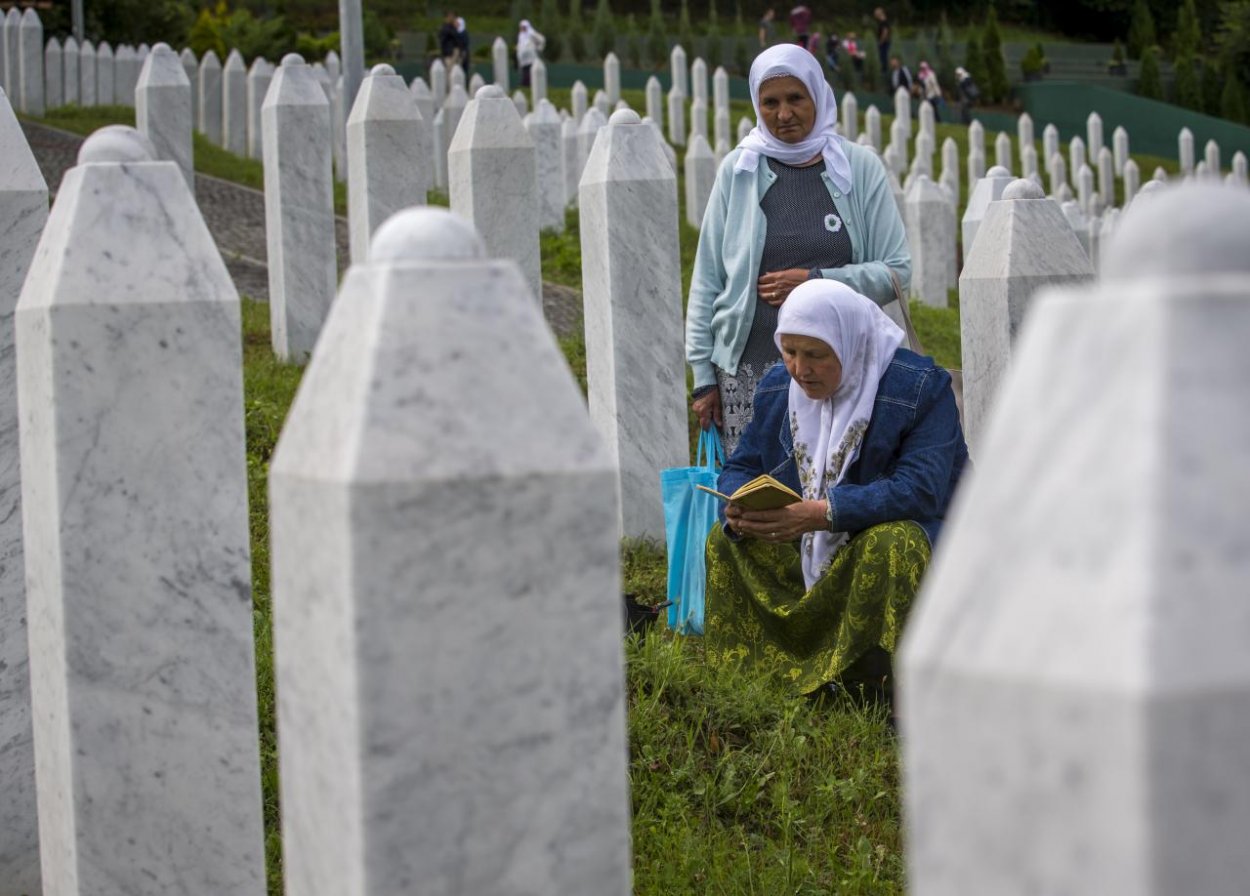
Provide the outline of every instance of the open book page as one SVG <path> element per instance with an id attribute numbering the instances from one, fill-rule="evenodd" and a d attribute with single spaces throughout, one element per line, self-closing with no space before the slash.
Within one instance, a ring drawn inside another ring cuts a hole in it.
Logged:
<path id="1" fill-rule="evenodd" d="M 764 474 L 743 485 L 730 496 L 703 486 L 697 487 L 716 496 L 722 500 L 735 503 L 748 510 L 765 510 L 776 509 L 802 500 L 801 496 L 785 485 L 769 475 Z"/>

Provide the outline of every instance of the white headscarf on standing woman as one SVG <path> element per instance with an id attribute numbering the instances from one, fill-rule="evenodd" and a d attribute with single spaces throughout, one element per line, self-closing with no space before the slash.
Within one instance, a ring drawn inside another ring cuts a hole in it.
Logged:
<path id="1" fill-rule="evenodd" d="M 809 51 L 794 44 L 781 44 L 766 49 L 755 58 L 749 73 L 749 88 L 758 123 L 738 145 L 743 150 L 735 165 L 735 171 L 756 171 L 761 154 L 789 165 L 798 165 L 808 161 L 818 154 L 823 154 L 827 170 L 837 187 L 846 194 L 852 190 L 851 165 L 835 130 L 838 108 L 833 90 L 826 80 L 820 64 Z M 794 76 L 804 84 L 815 105 L 815 121 L 812 129 L 805 139 L 795 144 L 786 143 L 773 135 L 764 123 L 760 113 L 759 90 L 764 81 L 783 76 Z"/>
<path id="2" fill-rule="evenodd" d="M 804 500 L 826 500 L 828 489 L 838 484 L 858 457 L 863 437 L 870 421 L 879 384 L 904 338 L 904 332 L 871 300 L 836 280 L 816 279 L 798 285 L 779 310 L 775 339 L 780 350 L 782 334 L 815 337 L 831 347 L 841 364 L 841 382 L 830 399 L 810 400 L 796 381 L 790 384 L 788 405 L 795 453 Z M 802 545 L 802 567 L 806 585 L 809 590 L 822 575 L 839 548 L 849 539 L 847 533 L 823 531 L 805 533 Z"/>

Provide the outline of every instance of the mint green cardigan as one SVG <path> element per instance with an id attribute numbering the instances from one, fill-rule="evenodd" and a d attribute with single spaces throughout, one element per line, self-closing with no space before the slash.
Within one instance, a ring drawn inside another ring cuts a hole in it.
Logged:
<path id="1" fill-rule="evenodd" d="M 702 223 L 687 308 L 686 333 L 686 359 L 693 371 L 695 388 L 716 383 L 714 366 L 734 375 L 750 330 L 757 300 L 756 288 L 767 225 L 759 202 L 777 178 L 763 158 L 755 172 L 733 170 L 741 151 L 736 148 L 726 156 L 719 169 Z M 845 194 L 835 185 L 827 171 L 821 175 L 836 208 L 848 228 L 852 246 L 852 264 L 823 270 L 823 277 L 839 280 L 883 306 L 896 297 L 889 272 L 894 271 L 905 294 L 910 281 L 911 261 L 903 223 L 896 205 L 884 164 L 872 149 L 839 138 L 852 166 L 852 190 Z"/>

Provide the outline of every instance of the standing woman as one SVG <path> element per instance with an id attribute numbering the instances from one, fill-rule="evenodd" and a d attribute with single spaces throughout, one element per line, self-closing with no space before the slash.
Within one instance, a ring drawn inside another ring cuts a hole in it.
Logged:
<path id="1" fill-rule="evenodd" d="M 779 309 L 792 289 L 808 279 L 837 279 L 882 306 L 895 299 L 894 276 L 905 291 L 910 279 L 911 264 L 904 229 L 882 162 L 872 149 L 848 142 L 836 134 L 837 104 L 816 57 L 798 46 L 784 43 L 760 53 L 752 65 L 749 82 L 758 124 L 721 163 L 702 224 L 687 308 L 686 354 L 694 375 L 693 408 L 703 428 L 722 426 L 730 454 L 752 414 L 752 397 L 757 383 L 780 356 L 773 339 Z"/>
<path id="2" fill-rule="evenodd" d="M 534 29 L 529 21 L 524 19 L 520 21 L 516 47 L 517 62 L 520 72 L 520 86 L 525 87 L 531 86 L 531 69 L 545 45 L 545 37 Z"/>

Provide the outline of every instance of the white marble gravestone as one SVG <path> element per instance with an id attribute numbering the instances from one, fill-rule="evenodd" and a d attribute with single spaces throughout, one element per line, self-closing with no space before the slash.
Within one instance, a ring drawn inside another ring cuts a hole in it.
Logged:
<path id="1" fill-rule="evenodd" d="M 1009 171 L 1013 171 L 1012 160 L 1012 146 L 1010 137 L 1004 132 L 1000 132 L 995 141 L 995 165 Z"/>
<path id="2" fill-rule="evenodd" d="M 1058 129 L 1052 124 L 1048 123 L 1043 130 L 1043 159 L 1049 159 L 1055 154 L 1060 151 L 1060 137 Z"/>
<path id="3" fill-rule="evenodd" d="M 945 308 L 948 304 L 948 289 L 956 248 L 954 216 L 950 202 L 944 190 L 926 175 L 920 174 L 913 179 L 904 196 L 904 220 L 912 261 L 911 295 L 928 305 Z"/>
<path id="4" fill-rule="evenodd" d="M 448 88 L 446 67 L 441 59 L 436 59 L 429 65 L 429 84 L 436 111 L 441 107 L 446 97 Z"/>
<path id="5" fill-rule="evenodd" d="M 1049 165 L 1050 185 L 1050 195 L 1057 199 L 1060 189 L 1068 186 L 1066 161 L 1061 153 L 1056 153 L 1051 157 Z"/>
<path id="6" fill-rule="evenodd" d="M 1072 138 L 1069 144 L 1069 152 L 1068 156 L 1069 170 L 1070 174 L 1074 180 L 1079 172 L 1082 165 L 1088 164 L 1085 143 L 1081 137 L 1077 136 Z"/>
<path id="7" fill-rule="evenodd" d="M 601 90 L 597 90 L 594 95 L 591 106 L 599 111 L 606 119 L 612 112 L 612 104 L 608 99 L 607 94 Z"/>
<path id="8" fill-rule="evenodd" d="M 1118 126 L 1113 131 L 1112 139 L 1115 173 L 1117 177 L 1123 177 L 1124 166 L 1130 157 L 1129 136 L 1125 128 Z"/>
<path id="9" fill-rule="evenodd" d="M 18 303 L 15 322 L 32 700 L 44 892 L 69 896 L 176 893 L 265 894 L 265 865 L 256 699 L 239 302 L 235 287 L 177 165 L 152 160 L 150 144 L 133 129 L 114 126 L 100 130 L 82 145 L 77 166 L 65 174 Z"/>
<path id="10" fill-rule="evenodd" d="M 880 112 L 875 105 L 870 105 L 864 113 L 864 129 L 870 144 L 876 151 L 881 152 L 883 148 Z"/>
<path id="11" fill-rule="evenodd" d="M 730 105 L 729 84 L 729 76 L 724 67 L 718 65 L 714 71 L 712 77 L 713 99 L 713 110 L 723 109 L 728 111 Z"/>
<path id="12" fill-rule="evenodd" d="M 6 161 L 0 168 L 0 263 L 0 454 L 6 461 L 0 465 L 0 668 L 4 668 L 0 697 L 0 893 L 10 896 L 40 892 L 40 865 L 28 661 L 27 612 L 24 573 L 20 466 L 18 460 L 18 415 L 12 319 L 17 301 L 48 214 L 48 188 L 5 93 L 0 89 L 0 157 Z"/>
<path id="13" fill-rule="evenodd" d="M 20 95 L 20 107 L 24 113 L 34 116 L 43 116 L 46 107 L 44 81 L 44 47 L 43 28 L 39 17 L 34 9 L 28 8 L 22 13 L 18 30 L 17 89 Z"/>
<path id="14" fill-rule="evenodd" d="M 697 135 L 707 138 L 708 134 L 707 126 L 708 112 L 706 101 L 701 99 L 695 99 L 690 104 L 689 108 L 690 122 L 688 134 L 690 141 Z"/>
<path id="15" fill-rule="evenodd" d="M 181 61 L 169 46 L 162 42 L 155 45 L 146 59 L 137 84 L 135 95 L 137 128 L 153 145 L 158 160 L 176 162 L 189 188 L 194 192 L 195 180 L 193 153 L 191 107 L 191 86 L 186 77 Z"/>
<path id="16" fill-rule="evenodd" d="M 969 125 L 967 133 L 968 139 L 968 148 L 969 154 L 979 150 L 984 158 L 985 152 L 984 127 L 979 120 L 974 119 Z"/>
<path id="17" fill-rule="evenodd" d="M 582 120 L 589 107 L 589 95 L 586 86 L 582 81 L 578 80 L 572 85 L 570 95 L 570 106 L 571 112 L 574 118 L 580 126 Z"/>
<path id="18" fill-rule="evenodd" d="M 13 88 L 10 84 L 9 70 L 8 31 L 8 24 L 7 15 L 0 17 L 0 90 L 4 90 L 6 94 Z"/>
<path id="19" fill-rule="evenodd" d="M 890 156 L 894 164 L 894 173 L 902 177 L 908 168 L 908 153 L 909 129 L 906 123 L 897 118 L 892 123 L 890 129 L 891 136 L 889 149 L 893 151 Z"/>
<path id="20" fill-rule="evenodd" d="M 960 194 L 960 165 L 959 148 L 954 138 L 948 137 L 943 140 L 941 148 L 941 170 L 940 181 L 946 184 L 957 201 Z"/>
<path id="21" fill-rule="evenodd" d="M 1099 153 L 1104 147 L 1103 121 L 1098 112 L 1094 111 L 1087 116 L 1086 131 L 1088 160 L 1092 165 L 1097 163 Z"/>
<path id="22" fill-rule="evenodd" d="M 553 104 L 544 98 L 524 123 L 534 144 L 539 204 L 538 214 L 541 229 L 563 232 L 565 225 L 566 191 L 567 187 L 564 167 L 561 119 Z"/>
<path id="23" fill-rule="evenodd" d="M 444 134 L 446 113 L 443 109 L 439 109 L 433 119 L 430 130 L 433 150 L 434 174 L 434 183 L 437 190 L 445 192 L 447 188 L 447 176 Z"/>
<path id="24" fill-rule="evenodd" d="M 677 43 L 670 52 L 670 61 L 671 85 L 670 90 L 675 90 L 685 98 L 690 97 L 689 80 L 689 74 L 687 66 L 687 56 L 685 50 Z"/>
<path id="25" fill-rule="evenodd" d="M 323 63 L 325 69 L 331 81 L 334 82 L 343 75 L 343 68 L 342 61 L 337 51 L 330 49 L 324 58 Z"/>
<path id="26" fill-rule="evenodd" d="M 73 36 L 68 36 L 63 46 L 62 62 L 63 66 L 63 88 L 65 105 L 80 105 L 81 99 L 80 91 L 81 85 L 79 73 L 80 51 L 80 46 Z M 15 7 L 10 10 L 11 14 L 16 11 Z"/>
<path id="27" fill-rule="evenodd" d="M 1162 190 L 1121 218 L 1099 284 L 1038 295 L 1021 335 L 971 478 L 953 509 L 901 645 L 900 701 L 910 890 L 918 896 L 1000 896 L 1007 893 L 1126 894 L 1239 893 L 1250 876 L 1245 836 L 1250 819 L 1250 608 L 1245 599 L 1250 563 L 1244 496 L 1250 492 L 1250 414 L 1243 395 L 1250 359 L 1243 346 L 1250 331 L 1250 276 L 1244 236 L 1250 226 L 1250 195 L 1203 185 Z"/>
<path id="28" fill-rule="evenodd" d="M 263 146 L 261 118 L 262 105 L 272 79 L 273 71 L 271 64 L 262 57 L 256 57 L 248 70 L 246 82 L 247 126 L 247 158 L 263 159 Z"/>
<path id="29" fill-rule="evenodd" d="M 588 417 L 580 392 L 514 261 L 492 258 L 467 223 L 442 209 L 405 210 L 378 230 L 368 263 L 351 267 L 282 432 L 270 472 L 274 626 L 286 886 L 302 896 L 393 896 L 397 894 L 629 894 L 631 866 L 615 468 Z"/>
<path id="30" fill-rule="evenodd" d="M 1093 216 L 1097 211 L 1095 204 L 1099 201 L 1095 189 L 1095 174 L 1088 164 L 1082 164 L 1077 173 L 1077 197 L 1083 213 L 1087 216 Z"/>
<path id="31" fill-rule="evenodd" d="M 96 84 L 97 100 L 99 105 L 107 105 L 112 103 L 115 93 L 115 75 L 116 67 L 114 51 L 108 41 L 101 41 L 96 48 Z"/>
<path id="32" fill-rule="evenodd" d="M 116 68 L 116 75 L 114 87 L 116 103 L 128 107 L 134 107 L 134 92 L 142 65 L 150 51 L 146 47 L 141 54 L 136 48 L 126 46 L 127 51 L 122 58 L 122 64 Z M 192 81 L 193 89 L 196 82 Z"/>
<path id="33" fill-rule="evenodd" d="M 685 95 L 674 87 L 669 90 L 667 97 L 667 110 L 668 142 L 675 147 L 686 146 Z"/>
<path id="34" fill-rule="evenodd" d="M 247 98 L 247 72 L 242 56 L 237 49 L 231 49 L 222 71 L 222 92 L 223 146 L 230 152 L 243 158 L 247 153 L 247 133 L 248 121 Z"/>
<path id="35" fill-rule="evenodd" d="M 442 125 L 441 143 L 439 147 L 442 157 L 443 168 L 446 177 L 447 167 L 447 158 L 450 147 L 469 100 L 468 94 L 463 86 L 458 84 L 452 84 L 441 108 L 444 115 Z"/>
<path id="36" fill-rule="evenodd" d="M 60 41 L 55 37 L 51 37 L 46 43 L 44 51 L 44 68 L 45 110 L 59 108 L 64 105 L 64 90 L 63 51 Z"/>
<path id="37" fill-rule="evenodd" d="M 474 72 L 468 83 L 467 92 L 469 99 L 475 98 L 478 92 L 486 83 L 484 78 L 478 73 Z"/>
<path id="38" fill-rule="evenodd" d="M 508 45 L 501 36 L 496 36 L 491 46 L 493 83 L 502 88 L 506 93 L 510 89 L 509 78 L 510 61 Z"/>
<path id="39" fill-rule="evenodd" d="M 736 133 L 738 142 L 746 138 L 755 126 L 755 121 L 743 115 L 739 120 Z"/>
<path id="40" fill-rule="evenodd" d="M 1178 158 L 1181 176 L 1185 176 L 1194 174 L 1195 161 L 1194 135 L 1188 127 L 1183 127 L 1178 134 Z"/>
<path id="41" fill-rule="evenodd" d="M 689 225 L 697 229 L 701 229 L 704 213 L 715 181 L 717 166 L 712 149 L 703 134 L 694 134 L 689 143 L 684 160 L 686 221 Z"/>
<path id="42" fill-rule="evenodd" d="M 1034 295 L 1042 288 L 1090 279 L 1094 273 L 1090 261 L 1058 204 L 1030 181 L 1015 180 L 1002 191 L 1001 198 L 989 204 L 975 244 L 966 256 L 959 284 L 964 401 L 963 418 L 965 435 L 971 451 L 979 447 L 993 401 L 1010 363 L 1012 347 Z"/>
<path id="43" fill-rule="evenodd" d="M 664 102 L 664 95 L 659 79 L 653 75 L 647 79 L 645 90 L 645 101 L 646 117 L 658 122 L 663 120 Z"/>
<path id="44" fill-rule="evenodd" d="M 689 98 L 693 101 L 703 101 L 706 106 L 708 99 L 708 73 L 707 64 L 701 57 L 695 59 L 690 65 L 690 89 Z"/>
<path id="45" fill-rule="evenodd" d="M 534 108 L 542 100 L 547 98 L 548 84 L 548 77 L 546 63 L 540 58 L 536 58 L 530 70 L 531 90 L 530 99 Z"/>
<path id="46" fill-rule="evenodd" d="M 1023 158 L 1024 150 L 1029 147 L 1033 147 L 1036 153 L 1034 124 L 1031 116 L 1027 112 L 1021 114 L 1017 120 L 1017 148 L 1023 164 Z"/>
<path id="47" fill-rule="evenodd" d="M 1092 265 L 1093 255 L 1093 248 L 1090 237 L 1090 220 L 1079 202 L 1074 200 L 1066 200 L 1056 195 L 1056 201 L 1060 202 L 1060 206 L 1080 244 L 1090 258 Z"/>
<path id="48" fill-rule="evenodd" d="M 1248 166 L 1246 153 L 1240 150 L 1234 153 L 1231 163 L 1231 175 L 1239 185 L 1244 187 L 1250 185 L 1248 182 L 1247 172 Z"/>
<path id="49" fill-rule="evenodd" d="M 467 92 L 467 76 L 462 66 L 457 65 L 452 67 L 448 74 L 448 92 L 453 87 L 458 85 Z"/>
<path id="50" fill-rule="evenodd" d="M 427 129 L 432 122 L 436 110 L 431 90 L 423 78 L 417 76 L 408 87 L 420 112 L 423 121 L 426 125 Z"/>
<path id="51" fill-rule="evenodd" d="M 911 115 L 911 98 L 909 93 L 904 87 L 899 87 L 893 94 L 895 120 L 900 126 L 903 140 L 908 141 L 912 138 Z"/>
<path id="52" fill-rule="evenodd" d="M 4 78 L 3 87 L 9 95 L 17 95 L 20 91 L 20 31 L 22 14 L 15 2 L 5 15 L 0 35 L 3 39 L 4 49 Z"/>
<path id="53" fill-rule="evenodd" d="M 853 92 L 847 91 L 842 98 L 840 123 L 843 137 L 852 142 L 856 142 L 859 134 L 858 125 L 858 102 Z"/>
<path id="54" fill-rule="evenodd" d="M 1036 148 L 1032 143 L 1023 147 L 1020 152 L 1021 166 L 1021 178 L 1038 178 L 1040 181 L 1040 176 L 1038 168 L 1038 161 Z"/>
<path id="55" fill-rule="evenodd" d="M 1097 161 L 1097 189 L 1099 200 L 1103 208 L 1109 208 L 1113 206 L 1115 197 L 1115 179 L 1113 154 L 1108 147 L 1103 146 L 1098 150 Z"/>
<path id="56" fill-rule="evenodd" d="M 523 119 L 529 114 L 529 105 L 527 96 L 521 89 L 517 89 L 513 93 L 511 98 L 519 116 Z"/>
<path id="57" fill-rule="evenodd" d="M 641 125 L 635 112 L 617 111 L 598 138 L 580 185 L 580 217 L 589 412 L 620 471 L 622 533 L 628 537 L 663 538 L 664 521 L 659 491 L 659 470 L 688 463 L 681 283 L 678 243 L 676 177 L 654 128 Z"/>
<path id="58" fill-rule="evenodd" d="M 990 204 L 1001 197 L 1003 190 L 1012 182 L 1013 178 L 1007 169 L 996 166 L 989 169 L 985 176 L 973 182 L 970 189 L 968 201 L 961 223 L 963 255 L 966 259 L 972 251 L 978 232 Z"/>
<path id="59" fill-rule="evenodd" d="M 216 145 L 222 145 L 223 127 L 222 105 L 223 99 L 221 63 L 214 51 L 210 49 L 202 56 L 198 75 L 199 111 L 198 130 Z"/>
<path id="60" fill-rule="evenodd" d="M 100 101 L 118 105 L 133 104 L 133 97 L 127 102 L 126 95 L 129 76 L 134 60 L 134 48 L 126 44 L 120 44 L 114 49 L 113 62 L 113 90 L 111 98 L 106 98 L 101 92 L 101 85 L 98 78 L 97 87 Z M 196 86 L 198 82 L 198 65 L 195 70 L 188 78 L 192 86 L 193 104 L 193 122 L 198 123 L 198 92 Z M 137 75 L 131 87 L 137 86 Z M 184 56 L 190 51 L 184 51 Z M 97 55 L 97 65 L 99 60 Z"/>
<path id="61" fill-rule="evenodd" d="M 79 56 L 79 74 L 80 82 L 79 97 L 80 105 L 87 107 L 93 107 L 98 104 L 97 95 L 97 55 L 95 46 L 89 41 L 85 41 L 80 45 Z"/>
<path id="62" fill-rule="evenodd" d="M 481 235 L 491 257 L 511 259 L 517 263 L 536 303 L 541 307 L 542 297 L 539 206 L 534 143 L 522 123 L 511 100 L 496 85 L 487 85 L 469 102 L 448 154 L 450 208 L 474 225 Z"/>
<path id="63" fill-rule="evenodd" d="M 600 114 L 598 110 L 592 107 L 583 118 L 578 128 L 578 173 L 577 177 L 579 182 L 587 160 L 593 147 L 598 131 L 607 124 L 607 117 Z"/>
<path id="64" fill-rule="evenodd" d="M 1208 140 L 1204 147 L 1204 160 L 1207 166 L 1208 177 L 1213 180 L 1218 180 L 1221 173 L 1221 159 L 1220 148 L 1217 142 L 1213 140 Z"/>
<path id="65" fill-rule="evenodd" d="M 281 360 L 304 360 L 311 352 L 334 296 L 337 280 L 331 161 L 329 104 L 310 67 L 296 54 L 287 54 L 276 71 L 262 107 L 263 150 L 270 314 L 273 350 Z"/>
<path id="66" fill-rule="evenodd" d="M 1123 172 L 1123 205 L 1126 209 L 1139 191 L 1141 182 L 1139 167 L 1134 159 L 1130 158 L 1125 161 Z"/>
<path id="67" fill-rule="evenodd" d="M 199 126 L 199 93 L 198 89 L 199 63 L 194 52 L 189 48 L 183 48 L 179 54 L 180 59 L 191 87 L 192 103 L 192 117 L 193 125 L 197 130 Z M 120 53 L 121 47 L 119 46 L 116 53 L 115 77 L 120 66 Z"/>
<path id="68" fill-rule="evenodd" d="M 614 106 L 621 98 L 620 92 L 621 88 L 620 61 L 614 52 L 609 52 L 603 59 L 604 90 L 609 104 Z"/>
<path id="69" fill-rule="evenodd" d="M 352 263 L 362 263 L 368 259 L 371 235 L 394 213 L 410 206 L 424 205 L 430 177 L 430 160 L 419 155 L 422 145 L 420 112 L 404 81 L 389 64 L 375 65 L 361 85 L 346 124 L 350 245 Z"/>

